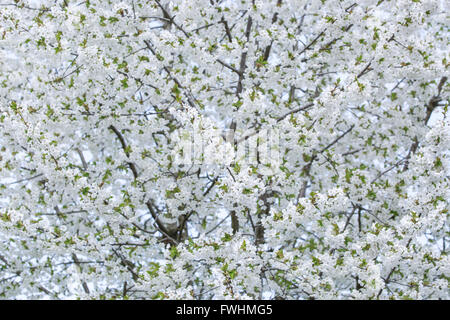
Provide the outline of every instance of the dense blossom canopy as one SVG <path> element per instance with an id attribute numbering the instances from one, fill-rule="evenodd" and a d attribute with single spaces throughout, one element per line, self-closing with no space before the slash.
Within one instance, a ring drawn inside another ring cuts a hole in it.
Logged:
<path id="1" fill-rule="evenodd" d="M 450 274 L 449 243 L 449 175 L 450 123 L 448 115 L 449 11 L 446 1 L 434 0 L 105 0 L 5 0 L 0 2 L 0 298 L 104 299 L 448 299 Z"/>

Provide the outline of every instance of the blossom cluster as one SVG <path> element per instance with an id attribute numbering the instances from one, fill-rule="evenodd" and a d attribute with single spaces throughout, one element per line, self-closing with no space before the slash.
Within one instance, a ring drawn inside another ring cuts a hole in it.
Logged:
<path id="1" fill-rule="evenodd" d="M 99 299 L 449 299 L 450 262 L 449 258 L 450 140 L 448 65 L 449 61 L 448 2 L 441 0 L 237 0 L 134 0 L 40 1 L 18 0 L 0 5 L 0 298 Z"/>

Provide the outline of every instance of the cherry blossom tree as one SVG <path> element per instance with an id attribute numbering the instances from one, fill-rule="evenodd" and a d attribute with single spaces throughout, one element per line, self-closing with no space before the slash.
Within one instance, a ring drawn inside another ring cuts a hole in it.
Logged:
<path id="1" fill-rule="evenodd" d="M 447 2 L 438 0 L 123 0 L 75 0 L 49 1 L 1 0 L 0 11 L 0 297 L 8 299 L 436 299 L 449 299 L 449 174 L 450 124 L 448 116 L 449 19 Z"/>

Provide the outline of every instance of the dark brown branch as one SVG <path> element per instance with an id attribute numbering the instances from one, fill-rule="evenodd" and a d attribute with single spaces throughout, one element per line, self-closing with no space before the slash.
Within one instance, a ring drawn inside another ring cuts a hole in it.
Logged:
<path id="1" fill-rule="evenodd" d="M 342 231 L 341 232 L 341 233 L 345 232 L 346 229 L 350 223 L 351 219 L 355 213 L 356 211 L 356 207 L 354 206 L 352 211 L 348 217 Z"/>
<path id="2" fill-rule="evenodd" d="M 111 125 L 107 128 L 114 132 L 118 138 L 121 144 L 122 148 L 124 151 L 127 157 L 129 157 L 129 153 L 127 149 L 127 145 L 123 136 L 120 132 L 115 126 Z"/>
<path id="3" fill-rule="evenodd" d="M 154 208 L 152 203 L 149 200 L 148 202 L 147 200 L 146 205 L 150 212 L 160 232 L 168 236 L 170 233 L 165 226 L 160 220 Z"/>
<path id="4" fill-rule="evenodd" d="M 392 268 L 388 275 L 385 279 L 383 279 L 385 283 L 386 286 L 390 281 L 390 279 L 392 275 L 396 268 L 395 266 L 394 268 Z M 377 295 L 377 299 L 379 298 L 383 290 L 384 289 L 380 289 Z"/>
<path id="5" fill-rule="evenodd" d="M 295 97 L 295 93 L 296 87 L 292 85 L 290 88 L 289 95 L 289 97 L 288 102 L 291 103 L 293 102 Z"/>
<path id="6" fill-rule="evenodd" d="M 167 66 L 163 66 L 163 70 L 167 73 L 170 79 L 175 82 L 178 87 L 183 90 L 183 92 L 187 99 L 188 103 L 191 107 L 195 108 L 195 104 L 191 96 L 185 92 L 185 87 L 181 84 L 177 78 L 173 76 L 171 72 Z M 154 56 L 157 56 L 156 52 L 152 47 L 149 41 L 148 40 L 144 40 L 144 42 L 146 46 L 151 52 Z"/>
<path id="7" fill-rule="evenodd" d="M 187 225 L 187 222 L 194 212 L 195 211 L 191 211 L 187 214 L 183 214 L 179 220 L 179 225 L 177 229 L 177 234 L 176 238 L 177 242 L 179 242 L 187 238 L 187 229 L 185 234 L 185 229 Z"/>
<path id="8" fill-rule="evenodd" d="M 240 75 L 240 71 L 235 68 L 232 66 L 224 62 L 220 59 L 215 60 L 225 67 L 231 70 L 239 75 Z"/>
<path id="9" fill-rule="evenodd" d="M 349 129 L 342 134 L 334 140 L 328 145 L 318 152 L 321 153 L 322 153 L 330 148 L 340 140 L 351 131 L 354 127 L 354 125 L 351 125 Z"/>
<path id="10" fill-rule="evenodd" d="M 218 180 L 218 177 L 215 177 L 212 182 L 211 184 L 203 194 L 203 196 L 206 196 L 212 189 L 215 185 Z"/>
<path id="11" fill-rule="evenodd" d="M 216 225 L 211 229 L 207 232 L 204 234 L 206 235 L 210 234 L 212 232 L 224 222 L 231 214 L 231 213 L 229 214 L 224 218 Z"/>
<path id="12" fill-rule="evenodd" d="M 265 61 L 269 61 L 268 60 L 271 50 L 273 43 L 273 39 L 271 42 L 266 48 L 264 52 L 263 60 Z"/>
<path id="13" fill-rule="evenodd" d="M 124 151 L 127 158 L 129 158 L 130 154 L 129 154 L 127 145 L 123 136 L 120 132 L 114 125 L 111 125 L 107 128 L 113 131 L 116 135 L 120 142 L 123 150 Z M 138 175 L 137 169 L 135 164 L 132 162 L 128 162 L 128 164 L 132 172 L 135 179 L 137 179 Z"/>
<path id="14" fill-rule="evenodd" d="M 234 210 L 230 212 L 231 216 L 231 225 L 233 234 L 236 234 L 239 230 L 239 220 L 236 214 L 236 211 Z"/>
<path id="15" fill-rule="evenodd" d="M 33 10 L 42 12 L 46 12 L 50 11 L 50 9 L 46 7 L 40 8 L 36 8 L 23 5 L 16 4 L 12 3 L 8 4 L 0 4 L 0 6 L 14 6 L 21 9 Z"/>
<path id="16" fill-rule="evenodd" d="M 437 107 L 439 102 L 441 99 L 440 94 L 444 85 L 448 79 L 445 75 L 444 77 L 442 77 L 438 85 L 438 95 L 432 97 L 428 103 L 426 107 L 427 108 L 427 112 L 424 120 L 425 124 L 426 125 L 427 125 L 432 113 L 436 107 Z M 405 163 L 403 168 L 403 172 L 404 171 L 408 170 L 409 162 L 409 161 L 411 157 L 416 151 L 418 147 L 419 143 L 417 136 L 414 139 L 413 143 L 411 146 L 405 159 Z"/>
<path id="17" fill-rule="evenodd" d="M 325 29 L 317 35 L 307 46 L 302 49 L 298 55 L 300 55 L 306 51 L 306 50 L 310 49 L 311 46 L 314 45 L 317 40 L 325 33 L 326 29 Z"/>
<path id="18" fill-rule="evenodd" d="M 355 150 L 346 152 L 342 154 L 342 156 L 346 156 L 354 154 L 359 152 L 363 150 L 364 149 L 357 149 Z"/>
<path id="19" fill-rule="evenodd" d="M 384 171 L 379 173 L 371 182 L 372 183 L 373 183 L 384 175 L 392 170 L 397 167 L 405 161 L 407 159 L 401 159 L 389 168 L 388 169 Z"/>
<path id="20" fill-rule="evenodd" d="M 425 124 L 428 124 L 428 122 L 430 118 L 432 113 L 438 105 L 439 103 L 442 99 L 440 96 L 440 94 L 444 85 L 447 80 L 447 77 L 443 76 L 445 77 L 442 77 L 438 85 L 438 93 L 437 95 L 432 97 L 427 105 L 427 111 L 425 119 Z"/>
<path id="21" fill-rule="evenodd" d="M 349 13 L 349 12 L 353 7 L 357 6 L 357 3 L 354 3 L 345 9 L 345 12 Z"/>
<path id="22" fill-rule="evenodd" d="M 171 17 L 169 13 L 161 4 L 158 0 L 154 0 L 163 12 L 164 18 L 169 20 L 170 22 L 168 23 L 172 24 L 183 33 L 186 37 L 187 38 L 191 37 L 190 36 L 187 32 L 176 23 L 175 24 L 174 17 L 176 16 Z"/>
<path id="23" fill-rule="evenodd" d="M 192 30 L 191 32 L 195 32 L 199 31 L 203 29 L 209 28 L 209 27 L 214 25 L 218 23 L 210 23 L 205 25 Z"/>
<path id="24" fill-rule="evenodd" d="M 0 254 L 0 260 L 5 263 L 5 265 L 9 267 L 10 265 L 7 261 L 5 257 L 4 256 Z"/>
<path id="25" fill-rule="evenodd" d="M 302 172 L 306 178 L 306 179 L 303 183 L 301 188 L 297 196 L 297 203 L 300 198 L 302 198 L 306 196 L 306 191 L 308 184 L 308 178 L 310 177 L 310 173 L 313 162 L 317 159 L 317 155 L 314 151 L 309 162 L 303 167 Z M 325 147 L 321 149 L 318 153 L 323 153 L 334 145 L 346 135 L 354 128 L 353 124 L 348 130 L 343 133 L 329 144 Z"/>
<path id="26" fill-rule="evenodd" d="M 42 291 L 48 295 L 53 295 L 49 290 L 42 286 L 38 286 L 38 288 L 41 292 Z"/>
<path id="27" fill-rule="evenodd" d="M 371 62 L 369 62 L 361 72 L 357 75 L 357 79 L 358 79 L 364 75 L 374 69 L 370 68 Z"/>
<path id="28" fill-rule="evenodd" d="M 238 84 L 237 86 L 236 95 L 239 96 L 243 89 L 242 84 L 242 82 L 244 78 L 244 73 L 246 66 L 246 61 L 248 52 L 244 51 L 241 56 L 239 74 Z M 252 25 L 252 21 L 253 21 L 251 16 L 248 17 L 247 25 L 245 33 L 245 36 L 248 42 L 250 37 L 250 33 Z"/>
<path id="29" fill-rule="evenodd" d="M 290 111 L 285 114 L 279 118 L 278 117 L 277 122 L 279 122 L 286 118 L 288 116 L 295 113 L 311 108 L 311 107 L 315 104 L 311 103 L 307 105 Z"/>
<path id="30" fill-rule="evenodd" d="M 72 253 L 72 257 L 73 261 L 77 266 L 80 270 L 81 272 L 81 268 L 80 261 L 78 259 L 77 255 L 74 253 Z M 90 292 L 86 282 L 84 281 L 82 281 L 82 285 L 83 289 L 84 290 L 86 294 L 90 294 Z"/>
<path id="31" fill-rule="evenodd" d="M 33 179 L 37 178 L 41 176 L 43 176 L 43 174 L 37 174 L 37 175 L 27 178 L 19 180 L 12 182 L 4 184 L 6 185 L 10 185 L 19 183 L 32 180 Z"/>
<path id="32" fill-rule="evenodd" d="M 224 18 L 223 16 L 220 22 L 220 23 L 224 24 L 226 34 L 228 38 L 229 42 L 232 42 L 232 38 L 230 29 L 227 22 Z"/>
<path id="33" fill-rule="evenodd" d="M 273 39 L 270 44 L 265 48 L 264 52 L 263 61 L 268 61 L 268 60 L 271 50 L 273 43 Z M 278 17 L 278 12 L 275 12 L 272 18 L 272 24 L 273 24 L 277 21 Z M 277 7 L 280 7 L 282 4 L 282 0 L 278 0 L 277 3 Z"/>
<path id="34" fill-rule="evenodd" d="M 82 152 L 79 148 L 77 148 L 75 149 L 79 156 L 82 163 L 82 164 L 84 171 L 86 171 L 88 166 L 86 161 Z"/>
<path id="35" fill-rule="evenodd" d="M 132 262 L 128 260 L 124 257 L 114 249 L 112 249 L 113 253 L 121 260 L 123 267 L 124 265 L 127 269 L 132 275 L 133 280 L 136 281 L 139 279 L 139 275 L 133 270 L 135 266 Z"/>

